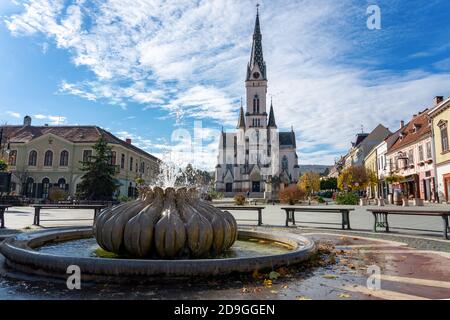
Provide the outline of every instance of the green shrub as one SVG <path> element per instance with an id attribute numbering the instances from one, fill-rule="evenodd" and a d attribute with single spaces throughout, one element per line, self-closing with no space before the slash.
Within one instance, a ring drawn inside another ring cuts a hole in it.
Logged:
<path id="1" fill-rule="evenodd" d="M 317 199 L 318 203 L 322 204 L 326 202 L 325 201 L 324 198 L 319 196 L 318 198 L 317 196 Z"/>
<path id="2" fill-rule="evenodd" d="M 208 196 L 212 199 L 214 200 L 217 199 L 222 199 L 224 195 L 223 194 L 223 193 L 215 191 L 216 190 L 211 190 L 208 192 Z"/>
<path id="3" fill-rule="evenodd" d="M 236 196 L 235 194 L 234 200 L 236 205 L 244 205 L 245 203 L 246 197 L 242 194 L 237 194 Z"/>
<path id="4" fill-rule="evenodd" d="M 357 205 L 359 201 L 359 197 L 354 193 L 350 192 L 341 192 L 343 193 L 339 193 L 336 197 L 336 204 L 343 205 Z"/>

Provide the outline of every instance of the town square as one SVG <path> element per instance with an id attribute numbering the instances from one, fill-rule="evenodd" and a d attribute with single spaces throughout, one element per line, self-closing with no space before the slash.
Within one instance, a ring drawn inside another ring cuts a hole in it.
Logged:
<path id="1" fill-rule="evenodd" d="M 0 4 L 0 70 L 0 174 L 0 300 L 171 300 L 169 313 L 174 317 L 258 316 L 281 316 L 280 306 L 270 301 L 337 300 L 450 300 L 450 151 L 448 127 L 450 116 L 449 27 L 436 24 L 450 8 L 443 0 L 425 5 L 419 1 L 404 3 L 341 1 L 173 1 L 74 1 L 26 0 Z M 406 9 L 421 18 L 414 23 L 395 18 Z M 189 304 L 188 301 L 217 301 L 216 305 Z"/>

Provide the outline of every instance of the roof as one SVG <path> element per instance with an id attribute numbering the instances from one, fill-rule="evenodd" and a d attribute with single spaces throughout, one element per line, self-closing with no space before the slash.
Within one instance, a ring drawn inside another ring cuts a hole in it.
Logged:
<path id="1" fill-rule="evenodd" d="M 256 63 L 261 71 L 261 76 L 263 80 L 267 80 L 266 73 L 266 67 L 263 56 L 262 45 L 262 37 L 260 27 L 259 16 L 259 12 L 257 12 L 254 31 L 251 55 L 249 64 L 248 65 L 247 76 L 247 80 L 249 80 L 251 75 L 250 74 L 251 70 L 252 70 Z"/>
<path id="2" fill-rule="evenodd" d="M 277 127 L 276 124 L 274 114 L 272 101 L 271 103 L 268 122 L 268 127 L 272 127 L 276 128 Z"/>
<path id="3" fill-rule="evenodd" d="M 442 111 L 449 107 L 450 105 L 450 97 L 444 100 L 436 106 L 427 112 L 430 117 L 434 117 Z"/>
<path id="4" fill-rule="evenodd" d="M 400 149 L 412 143 L 424 138 L 426 136 L 431 134 L 431 125 L 428 119 L 427 109 L 416 116 L 407 124 L 400 131 L 400 133 L 396 140 L 388 151 L 389 153 Z M 403 136 L 403 138 L 400 137 Z"/>
<path id="5" fill-rule="evenodd" d="M 291 131 L 292 132 L 279 132 L 279 145 L 282 146 L 295 146 L 296 144 L 295 137 L 295 133 Z"/>
<path id="6" fill-rule="evenodd" d="M 156 161 L 160 161 L 158 158 L 139 148 L 120 139 L 109 132 L 97 126 L 22 126 L 24 125 L 16 126 L 7 125 L 2 127 L 4 130 L 3 135 L 4 139 L 8 138 L 10 143 L 27 143 L 31 141 L 47 134 L 51 134 L 55 135 L 73 143 L 95 143 L 99 138 L 103 134 L 107 142 L 111 144 L 116 144 L 132 150 L 139 154 L 153 159 Z"/>
<path id="7" fill-rule="evenodd" d="M 245 128 L 245 124 L 244 111 L 241 103 L 239 118 L 237 126 L 237 128 Z"/>
<path id="8" fill-rule="evenodd" d="M 370 135 L 367 133 L 361 133 L 356 135 L 356 140 L 353 144 L 354 147 L 356 147 L 368 136 Z"/>

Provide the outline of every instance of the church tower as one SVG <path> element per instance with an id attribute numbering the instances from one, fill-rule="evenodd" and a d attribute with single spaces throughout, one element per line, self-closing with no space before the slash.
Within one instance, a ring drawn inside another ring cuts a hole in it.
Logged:
<path id="1" fill-rule="evenodd" d="M 262 38 L 259 17 L 259 11 L 257 7 L 257 11 L 253 39 L 251 55 L 250 60 L 247 66 L 247 74 L 245 83 L 246 87 L 246 102 L 247 108 L 245 116 L 246 116 L 246 128 L 266 128 L 267 124 L 266 98 L 267 90 L 267 80 L 266 65 L 263 57 L 262 44 Z"/>

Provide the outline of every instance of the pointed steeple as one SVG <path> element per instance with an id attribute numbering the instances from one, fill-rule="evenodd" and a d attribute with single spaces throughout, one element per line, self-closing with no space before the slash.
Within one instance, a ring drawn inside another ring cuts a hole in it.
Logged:
<path id="1" fill-rule="evenodd" d="M 277 128 L 274 115 L 273 106 L 272 100 L 271 99 L 271 104 L 270 109 L 268 123 L 268 127 Z"/>
<path id="2" fill-rule="evenodd" d="M 249 64 L 248 65 L 247 76 L 247 80 L 250 80 L 252 76 L 252 72 L 257 65 L 261 75 L 257 79 L 267 80 L 266 75 L 266 67 L 263 56 L 262 45 L 262 37 L 259 18 L 259 3 L 257 6 L 257 11 L 254 31 L 253 38 L 252 50 Z"/>
<path id="3" fill-rule="evenodd" d="M 244 112 L 242 104 L 242 100 L 241 98 L 241 102 L 239 118 L 237 126 L 237 128 L 245 128 L 245 121 Z"/>

